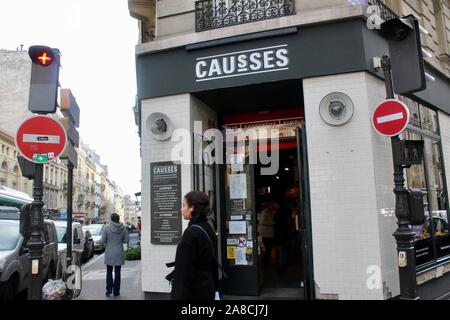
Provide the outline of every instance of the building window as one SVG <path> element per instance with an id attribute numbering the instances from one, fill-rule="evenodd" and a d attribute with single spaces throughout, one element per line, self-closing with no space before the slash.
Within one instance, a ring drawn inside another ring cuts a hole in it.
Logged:
<path id="1" fill-rule="evenodd" d="M 0 179 L 0 186 L 6 186 L 6 180 L 4 180 Z"/>
<path id="2" fill-rule="evenodd" d="M 18 166 L 15 166 L 14 169 L 14 174 L 18 175 L 19 174 L 19 170 Z"/>
<path id="3" fill-rule="evenodd" d="M 436 0 L 433 1 L 434 16 L 436 23 L 436 29 L 437 37 L 436 42 L 438 46 L 438 50 L 437 54 L 439 57 L 448 56 L 450 55 L 450 49 L 449 45 L 448 32 L 446 29 L 446 17 L 444 11 L 443 5 L 445 5 L 443 2 Z"/>
<path id="4" fill-rule="evenodd" d="M 8 170 L 8 166 L 6 161 L 3 161 L 1 167 L 1 168 L 3 171 L 7 171 Z"/>
<path id="5" fill-rule="evenodd" d="M 9 155 L 10 148 L 8 146 L 6 149 L 6 156 L 10 156 Z"/>
<path id="6" fill-rule="evenodd" d="M 423 225 L 411 227 L 415 233 L 416 265 L 419 267 L 431 264 L 445 257 L 450 257 L 450 240 L 448 220 L 448 199 L 443 169 L 441 144 L 438 125 L 437 112 L 417 103 L 419 120 L 420 125 L 417 127 L 417 122 L 411 123 L 407 130 L 404 134 L 404 138 L 408 140 L 420 140 L 424 141 L 424 158 L 422 164 L 412 166 L 406 170 L 406 179 L 408 188 L 416 188 L 421 189 L 424 194 L 425 216 L 425 221 Z M 410 99 L 402 98 L 405 101 Z M 410 100 L 408 106 L 412 104 Z"/>

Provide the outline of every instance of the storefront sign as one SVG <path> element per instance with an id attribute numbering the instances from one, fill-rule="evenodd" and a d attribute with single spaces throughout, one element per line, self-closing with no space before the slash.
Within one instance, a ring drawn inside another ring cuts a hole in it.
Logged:
<path id="1" fill-rule="evenodd" d="M 220 54 L 216 55 L 197 58 L 195 68 L 196 82 L 208 81 L 234 77 L 239 77 L 263 73 L 284 71 L 289 69 L 288 44 L 284 44 L 274 46 L 240 51 Z"/>
<path id="2" fill-rule="evenodd" d="M 271 130 L 277 130 L 278 132 L 277 137 L 281 138 L 294 137 L 296 136 L 296 128 L 304 121 L 303 118 L 291 118 L 289 119 L 277 119 L 268 121 L 245 123 L 233 124 L 229 125 L 225 125 L 226 128 L 237 130 L 238 129 L 246 130 L 253 129 L 257 131 L 261 131 L 266 132 L 267 138 L 271 138 Z"/>
<path id="3" fill-rule="evenodd" d="M 170 162 L 151 163 L 151 244 L 177 244 L 181 236 L 181 200 L 181 165 Z"/>

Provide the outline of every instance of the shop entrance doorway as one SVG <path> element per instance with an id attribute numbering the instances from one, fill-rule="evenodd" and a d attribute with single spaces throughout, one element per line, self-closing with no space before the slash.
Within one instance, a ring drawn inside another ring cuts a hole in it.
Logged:
<path id="1" fill-rule="evenodd" d="M 306 148 L 302 147 L 302 134 L 303 122 L 301 109 L 286 109 L 264 114 L 265 119 L 254 122 L 251 115 L 239 116 L 240 120 L 244 118 L 250 122 L 233 123 L 233 117 L 226 118 L 226 130 L 251 128 L 260 133 L 236 138 L 236 145 L 227 145 L 225 155 L 234 158 L 234 163 L 227 162 L 222 171 L 222 181 L 220 185 L 223 189 L 221 224 L 222 261 L 229 278 L 222 282 L 224 293 L 242 296 L 258 296 L 263 299 L 308 299 L 309 295 L 305 294 L 307 284 L 311 283 L 308 273 L 313 264 L 305 264 L 308 237 L 306 230 L 310 224 L 305 223 L 303 212 L 309 212 L 306 205 L 308 198 L 305 194 L 309 184 L 303 171 L 308 169 L 305 165 Z M 268 128 L 275 128 L 279 135 L 278 141 L 274 146 L 273 139 L 254 141 L 254 137 Z M 267 155 L 271 157 L 270 163 L 262 161 Z"/>
<path id="2" fill-rule="evenodd" d="M 303 273 L 303 264 L 301 248 L 301 229 L 300 178 L 296 143 L 295 138 L 285 142 L 288 148 L 279 150 L 279 171 L 273 175 L 261 175 L 260 165 L 255 166 L 255 201 L 257 213 L 257 237 L 259 246 L 258 255 L 258 274 L 260 293 L 273 296 L 281 295 L 301 298 L 304 284 Z"/>

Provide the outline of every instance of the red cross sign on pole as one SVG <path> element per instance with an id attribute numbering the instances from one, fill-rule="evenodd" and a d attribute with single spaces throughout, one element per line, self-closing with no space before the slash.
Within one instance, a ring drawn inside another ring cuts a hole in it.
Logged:
<path id="1" fill-rule="evenodd" d="M 395 136 L 399 134 L 405 130 L 409 122 L 410 117 L 410 113 L 408 107 L 402 102 L 398 100 L 394 99 L 388 99 L 381 103 L 374 111 L 371 119 L 373 127 L 379 134 L 390 137 Z"/>
<path id="2" fill-rule="evenodd" d="M 24 121 L 19 128 L 16 134 L 15 141 L 17 147 L 24 157 L 28 160 L 35 163 L 49 163 L 47 162 L 57 159 L 64 150 L 66 145 L 67 137 L 66 133 L 62 125 L 58 121 L 46 116 L 35 116 Z"/>

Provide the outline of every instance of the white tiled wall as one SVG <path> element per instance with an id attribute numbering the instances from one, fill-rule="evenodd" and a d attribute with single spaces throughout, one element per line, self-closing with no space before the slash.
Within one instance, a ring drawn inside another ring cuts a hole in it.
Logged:
<path id="1" fill-rule="evenodd" d="M 171 289 L 168 282 L 164 277 L 172 270 L 165 267 L 165 263 L 174 261 L 176 249 L 176 245 L 151 245 L 151 228 L 150 210 L 151 206 L 150 191 L 150 163 L 160 161 L 171 161 L 171 153 L 174 146 L 180 143 L 169 140 L 165 141 L 155 140 L 151 135 L 146 122 L 148 117 L 155 112 L 161 112 L 166 114 L 171 120 L 175 129 L 186 129 L 192 132 L 193 128 L 193 122 L 196 120 L 202 120 L 204 129 L 206 129 L 208 117 L 212 117 L 217 124 L 217 119 L 214 113 L 201 102 L 189 94 L 182 94 L 173 96 L 143 100 L 142 103 L 142 218 L 142 290 L 148 292 L 169 293 Z M 192 190 L 192 166 L 189 164 L 183 164 L 181 177 L 182 181 L 182 187 L 181 194 L 183 195 Z M 191 154 L 192 150 L 190 146 L 186 149 L 189 153 L 186 159 L 192 159 Z M 187 221 L 183 221 L 183 231 L 187 225 Z"/>
<path id="2" fill-rule="evenodd" d="M 337 295 L 339 299 L 384 299 L 383 286 L 370 290 L 367 284 L 373 274 L 367 273 L 374 267 L 381 271 L 382 279 L 390 290 L 397 284 L 392 269 L 392 253 L 395 261 L 395 250 L 392 251 L 393 238 L 391 233 L 394 222 L 391 217 L 385 217 L 380 214 L 382 208 L 393 208 L 392 162 L 390 154 L 389 139 L 376 136 L 371 126 L 370 117 L 373 109 L 384 97 L 384 87 L 381 81 L 361 72 L 350 74 L 304 79 L 303 84 L 305 103 L 305 116 L 308 144 L 311 198 L 314 273 L 318 295 L 324 294 Z M 319 115 L 319 106 L 321 99 L 331 92 L 343 92 L 352 99 L 355 109 L 352 119 L 343 126 L 331 126 L 324 122 Z"/>
<path id="3" fill-rule="evenodd" d="M 148 292 L 161 292 L 165 293 L 170 292 L 170 287 L 168 282 L 164 277 L 170 270 L 166 268 L 165 263 L 173 261 L 175 256 L 176 245 L 151 245 L 150 192 L 150 163 L 160 161 L 170 161 L 172 148 L 176 143 L 169 141 L 157 141 L 151 135 L 149 130 L 146 125 L 147 119 L 152 113 L 157 112 L 165 113 L 171 120 L 175 129 L 181 128 L 190 129 L 190 99 L 189 94 L 173 96 L 146 100 L 142 101 L 142 153 L 141 157 L 142 187 L 142 214 L 141 218 L 142 222 L 142 290 Z M 182 165 L 182 194 L 188 192 L 191 186 L 190 165 Z"/>

